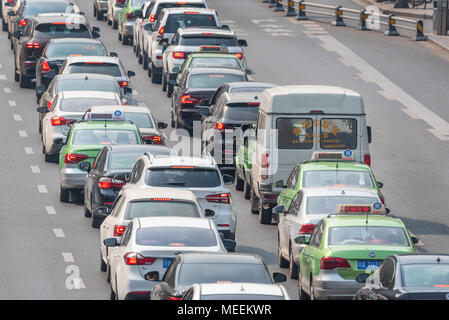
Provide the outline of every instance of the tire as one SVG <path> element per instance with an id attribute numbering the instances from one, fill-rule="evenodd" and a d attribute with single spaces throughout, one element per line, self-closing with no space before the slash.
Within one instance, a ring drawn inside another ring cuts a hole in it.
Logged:
<path id="1" fill-rule="evenodd" d="M 138 63 L 141 64 L 143 63 L 143 58 L 141 54 L 139 52 L 138 57 Z"/>
<path id="2" fill-rule="evenodd" d="M 18 72 L 17 73 L 17 68 L 15 68 L 14 78 L 15 82 L 18 82 L 20 78 Z"/>
<path id="3" fill-rule="evenodd" d="M 116 300 L 116 295 L 111 286 L 110 291 L 110 300 Z"/>
<path id="4" fill-rule="evenodd" d="M 108 25 L 112 25 L 112 21 L 108 19 L 107 18 L 107 23 Z"/>
<path id="5" fill-rule="evenodd" d="M 278 266 L 282 268 L 287 268 L 289 266 L 289 262 L 283 257 L 282 257 L 280 245 L 279 234 L 278 236 Z"/>
<path id="6" fill-rule="evenodd" d="M 259 220 L 260 224 L 271 224 L 272 216 L 272 206 L 268 204 L 268 208 L 266 208 L 266 204 L 265 206 L 259 198 L 258 207 L 259 205 Z"/>
<path id="7" fill-rule="evenodd" d="M 312 278 L 310 281 L 310 300 L 317 300 L 314 293 L 315 289 L 314 291 L 313 280 Z"/>
<path id="8" fill-rule="evenodd" d="M 300 280 L 298 280 L 298 296 L 299 300 L 310 300 L 310 296 L 303 290 Z"/>
<path id="9" fill-rule="evenodd" d="M 102 12 L 97 12 L 97 20 L 99 21 L 103 21 L 104 19 L 104 13 Z"/>
<path id="10" fill-rule="evenodd" d="M 171 128 L 175 128 L 175 122 L 173 117 L 173 113 L 171 113 Z"/>
<path id="11" fill-rule="evenodd" d="M 31 79 L 26 76 L 24 76 L 20 71 L 19 76 L 19 87 L 22 88 L 29 88 L 31 85 L 30 80 Z"/>
<path id="12" fill-rule="evenodd" d="M 96 17 L 97 17 L 97 10 L 94 4 L 93 7 L 93 16 Z"/>
<path id="13" fill-rule="evenodd" d="M 235 175 L 235 190 L 239 191 L 243 191 L 244 189 L 244 182 L 245 184 L 244 180 L 239 177 L 238 176 L 236 172 Z"/>
<path id="14" fill-rule="evenodd" d="M 3 20 L 2 18 L 2 31 L 8 31 L 8 24 L 6 24 Z"/>
<path id="15" fill-rule="evenodd" d="M 148 69 L 148 56 L 146 52 L 144 50 L 143 53 L 143 69 L 146 70 Z"/>
<path id="16" fill-rule="evenodd" d="M 67 203 L 69 203 L 70 197 L 70 190 L 68 189 L 63 189 L 61 186 L 60 189 L 60 202 Z"/>
<path id="17" fill-rule="evenodd" d="M 114 21 L 113 20 L 112 26 L 114 30 L 118 29 L 118 22 Z"/>
<path id="18" fill-rule="evenodd" d="M 87 209 L 87 206 L 84 200 L 84 217 L 90 217 L 92 216 L 91 212 Z"/>
<path id="19" fill-rule="evenodd" d="M 152 63 L 151 68 L 151 74 L 152 74 L 151 78 L 151 82 L 155 84 L 161 84 L 162 80 L 162 74 L 157 74 L 156 72 L 157 68 L 154 67 Z"/>
<path id="20" fill-rule="evenodd" d="M 107 266 L 103 259 L 102 258 L 101 251 L 100 253 L 100 271 L 105 272 L 107 271 Z"/>
<path id="21" fill-rule="evenodd" d="M 122 36 L 122 45 L 126 46 L 127 45 L 129 44 L 129 38 L 124 36 Z"/>
<path id="22" fill-rule="evenodd" d="M 297 280 L 298 278 L 298 267 L 294 260 L 291 246 L 289 252 L 289 258 L 289 275 L 291 279 L 293 279 Z"/>
<path id="23" fill-rule="evenodd" d="M 147 74 L 150 79 L 152 76 L 152 71 L 150 67 L 150 63 L 148 60 L 148 62 L 147 71 L 148 69 Z"/>
<path id="24" fill-rule="evenodd" d="M 253 187 L 252 189 L 251 187 L 250 194 L 250 207 L 251 213 L 256 214 L 260 211 L 259 210 L 258 204 L 259 200 L 254 193 Z"/>
<path id="25" fill-rule="evenodd" d="M 121 36 L 120 32 L 118 32 L 118 39 L 121 43 L 122 39 L 122 34 Z"/>
<path id="26" fill-rule="evenodd" d="M 37 122 L 39 122 L 38 125 L 38 131 L 41 135 L 42 133 L 42 124 L 40 120 Z"/>
<path id="27" fill-rule="evenodd" d="M 81 190 L 76 189 L 72 189 L 70 192 L 70 202 L 73 203 L 81 203 L 79 202 L 83 201 L 81 194 Z"/>
<path id="28" fill-rule="evenodd" d="M 54 155 L 50 155 L 46 153 L 45 152 L 44 150 L 44 161 L 47 163 L 55 163 L 56 161 L 56 157 L 58 156 Z"/>
<path id="29" fill-rule="evenodd" d="M 106 279 L 109 284 L 111 280 L 111 272 L 110 267 L 107 263 L 106 265 Z"/>
<path id="30" fill-rule="evenodd" d="M 167 91 L 167 78 L 165 74 L 164 73 L 162 80 L 162 91 L 165 92 Z"/>
<path id="31" fill-rule="evenodd" d="M 136 57 L 137 57 L 137 49 L 134 43 L 134 39 L 133 42 L 133 52 L 135 52 L 136 53 Z"/>
<path id="32" fill-rule="evenodd" d="M 174 87 L 172 85 L 168 84 L 167 85 L 167 97 L 171 97 L 174 91 Z"/>
<path id="33" fill-rule="evenodd" d="M 91 224 L 93 228 L 98 229 L 100 226 L 102 222 L 101 218 L 98 217 L 94 215 L 92 215 L 92 224 Z"/>
<path id="34" fill-rule="evenodd" d="M 244 181 L 243 194 L 244 198 L 248 200 L 250 199 L 250 193 L 251 189 L 250 184 L 246 182 L 246 178 Z"/>

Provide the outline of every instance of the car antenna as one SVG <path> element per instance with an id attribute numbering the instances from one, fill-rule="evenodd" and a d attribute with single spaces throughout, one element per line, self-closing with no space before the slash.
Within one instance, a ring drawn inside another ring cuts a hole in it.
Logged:
<path id="1" fill-rule="evenodd" d="M 86 82 L 88 80 L 88 76 L 86 75 L 84 79 Z"/>
<path id="2" fill-rule="evenodd" d="M 439 264 L 441 260 L 439 256 L 436 261 L 437 261 L 438 265 Z"/>

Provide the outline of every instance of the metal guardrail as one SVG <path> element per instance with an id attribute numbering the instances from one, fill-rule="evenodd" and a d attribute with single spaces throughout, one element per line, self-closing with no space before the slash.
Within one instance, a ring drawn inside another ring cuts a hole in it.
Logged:
<path id="1" fill-rule="evenodd" d="M 428 39 L 424 34 L 423 25 L 423 21 L 419 20 L 403 18 L 394 15 L 376 14 L 363 10 L 358 10 L 347 8 L 303 1 L 293 0 L 262 0 L 262 3 L 269 3 L 269 8 L 274 8 L 274 12 L 286 11 L 286 17 L 297 17 L 297 20 L 310 20 L 306 13 L 316 14 L 333 17 L 332 25 L 337 26 L 346 26 L 344 19 L 359 21 L 358 25 L 356 28 L 360 30 L 373 30 L 367 26 L 367 20 L 371 18 L 377 18 L 379 24 L 387 26 L 387 29 L 384 33 L 389 36 L 396 36 L 400 35 L 397 29 L 398 28 L 415 31 L 416 35 L 412 38 L 417 41 L 425 41 Z M 410 26 L 397 23 L 400 22 L 413 25 L 415 26 Z"/>

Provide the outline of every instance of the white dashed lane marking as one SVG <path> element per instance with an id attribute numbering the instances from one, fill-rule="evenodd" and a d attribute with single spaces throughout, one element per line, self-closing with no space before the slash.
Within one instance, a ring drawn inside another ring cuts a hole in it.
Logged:
<path id="1" fill-rule="evenodd" d="M 48 193 L 48 191 L 45 185 L 38 185 L 38 191 L 41 193 Z"/>
<path id="2" fill-rule="evenodd" d="M 16 101 L 14 100 L 9 100 L 8 103 L 10 107 L 15 107 L 16 105 Z"/>
<path id="3" fill-rule="evenodd" d="M 28 137 L 26 130 L 19 130 L 18 132 L 20 137 Z"/>
<path id="4" fill-rule="evenodd" d="M 63 229 L 58 228 L 54 228 L 53 230 L 56 237 L 59 238 L 65 238 L 65 233 L 64 235 Z"/>
<path id="5" fill-rule="evenodd" d="M 56 214 L 56 211 L 54 207 L 52 206 L 47 206 L 45 207 L 47 214 L 52 215 L 52 214 Z"/>
<path id="6" fill-rule="evenodd" d="M 72 263 L 76 261 L 74 259 L 72 253 L 68 252 L 62 252 L 62 254 L 63 258 L 66 263 Z"/>
<path id="7" fill-rule="evenodd" d="M 32 147 L 25 147 L 24 149 L 26 154 L 34 154 Z"/>
<path id="8" fill-rule="evenodd" d="M 33 173 L 41 173 L 39 166 L 35 165 L 31 165 L 31 169 Z"/>
<path id="9" fill-rule="evenodd" d="M 21 115 L 19 114 L 13 114 L 13 117 L 15 121 L 22 121 Z"/>
<path id="10" fill-rule="evenodd" d="M 0 74 L 0 80 L 7 80 L 7 76 L 3 74 Z"/>
<path id="11" fill-rule="evenodd" d="M 4 92 L 8 94 L 10 94 L 12 92 L 11 89 L 12 88 L 6 87 L 2 89 L 4 90 Z"/>

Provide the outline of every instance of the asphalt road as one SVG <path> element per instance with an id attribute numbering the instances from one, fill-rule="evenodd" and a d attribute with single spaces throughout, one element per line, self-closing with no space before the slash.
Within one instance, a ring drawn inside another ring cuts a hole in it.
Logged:
<path id="1" fill-rule="evenodd" d="M 316 22 L 299 23 L 275 13 L 259 0 L 208 0 L 209 6 L 218 10 L 222 20 L 236 30 L 249 44 L 246 53 L 249 68 L 255 71 L 255 80 L 281 84 L 312 84 L 337 85 L 353 89 L 365 98 L 368 124 L 373 127 L 373 142 L 371 146 L 372 166 L 378 180 L 383 182 L 387 204 L 394 214 L 402 218 L 410 230 L 423 241 L 419 251 L 449 253 L 449 218 L 447 206 L 447 191 L 449 187 L 449 112 L 445 104 L 449 99 L 449 90 L 445 90 L 449 77 L 449 54 L 429 43 L 415 42 L 405 37 L 388 37 L 379 32 L 362 32 L 350 27 L 332 27 L 329 19 L 321 18 Z M 83 216 L 82 205 L 64 204 L 59 202 L 59 179 L 57 165 L 45 163 L 41 151 L 34 90 L 20 89 L 14 81 L 13 72 L 14 65 L 12 52 L 9 48 L 6 33 L 0 34 L 0 111 L 0 173 L 0 241 L 3 259 L 0 265 L 0 299 L 108 299 L 109 288 L 104 275 L 99 269 L 99 231 L 90 227 L 91 221 Z M 96 21 L 92 15 L 92 3 L 88 0 L 76 0 L 93 25 L 101 28 L 101 39 L 109 50 L 117 52 L 125 67 L 136 72 L 136 77 L 132 79 L 132 86 L 137 92 L 136 97 L 146 103 L 158 120 L 169 122 L 170 101 L 161 90 L 161 86 L 152 84 L 134 56 L 131 46 L 122 46 L 117 39 L 117 32 L 105 23 Z M 249 212 L 249 203 L 231 187 L 233 200 L 238 208 L 237 251 L 260 254 L 273 271 L 283 271 L 276 266 L 277 254 L 276 226 L 259 225 L 257 217 Z M 297 298 L 296 282 L 289 280 L 285 285 L 293 298 Z"/>

